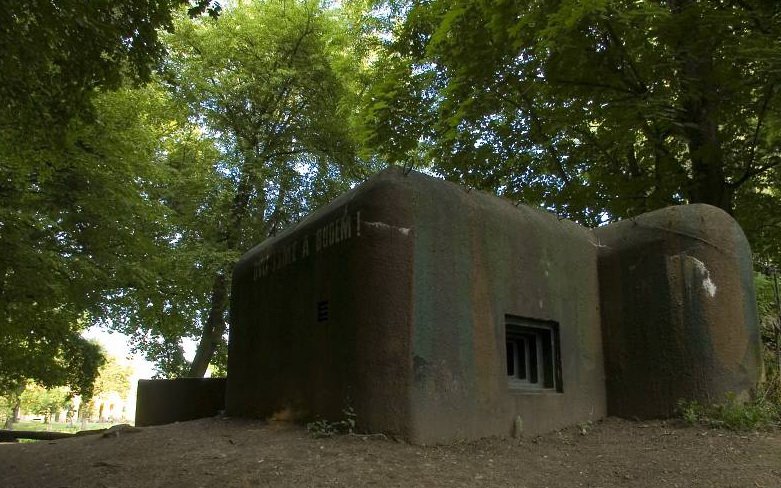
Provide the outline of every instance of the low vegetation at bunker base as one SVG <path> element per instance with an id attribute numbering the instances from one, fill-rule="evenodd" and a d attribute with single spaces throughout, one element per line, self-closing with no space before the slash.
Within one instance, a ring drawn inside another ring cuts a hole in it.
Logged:
<path id="1" fill-rule="evenodd" d="M 695 401 L 680 401 L 678 411 L 681 418 L 689 425 L 701 425 L 738 431 L 759 430 L 781 427 L 781 383 L 777 376 L 773 380 L 762 384 L 749 401 L 742 401 L 733 394 L 728 395 L 723 401 L 706 404 Z"/>
<path id="2" fill-rule="evenodd" d="M 318 419 L 306 424 L 307 431 L 315 438 L 330 437 L 341 434 L 353 434 L 356 426 L 356 415 L 354 411 L 351 407 L 347 407 L 343 411 L 344 416 L 341 420 L 331 421 L 324 419 Z"/>

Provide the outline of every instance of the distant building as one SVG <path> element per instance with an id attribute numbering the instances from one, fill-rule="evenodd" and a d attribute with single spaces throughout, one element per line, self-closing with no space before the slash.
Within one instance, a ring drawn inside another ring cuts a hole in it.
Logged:
<path id="1" fill-rule="evenodd" d="M 86 407 L 88 410 L 80 412 L 80 408 L 82 405 L 82 400 L 79 395 L 75 395 L 72 401 L 72 411 L 76 412 L 85 417 L 88 421 L 105 423 L 106 422 L 133 421 L 134 412 L 127 392 L 108 391 L 100 393 L 94 396 Z M 66 417 L 66 411 L 63 411 L 62 418 Z M 74 421 L 76 420 L 74 412 Z"/>

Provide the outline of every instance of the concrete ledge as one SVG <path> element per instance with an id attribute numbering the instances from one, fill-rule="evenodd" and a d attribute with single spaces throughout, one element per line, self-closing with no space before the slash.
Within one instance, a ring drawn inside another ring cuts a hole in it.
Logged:
<path id="1" fill-rule="evenodd" d="M 139 380 L 138 384 L 135 422 L 137 426 L 158 425 L 215 416 L 219 411 L 224 410 L 226 378 L 178 378 L 165 380 Z"/>

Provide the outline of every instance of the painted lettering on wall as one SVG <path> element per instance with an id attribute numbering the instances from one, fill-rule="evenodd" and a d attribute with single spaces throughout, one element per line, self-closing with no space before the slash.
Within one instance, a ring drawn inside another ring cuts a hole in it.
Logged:
<path id="1" fill-rule="evenodd" d="M 354 237 L 359 237 L 361 224 L 360 211 L 356 211 L 354 214 L 344 213 L 316 229 L 313 233 L 305 235 L 283 246 L 272 249 L 267 253 L 257 258 L 253 266 L 253 280 L 263 278 L 297 261 L 337 245 Z"/>

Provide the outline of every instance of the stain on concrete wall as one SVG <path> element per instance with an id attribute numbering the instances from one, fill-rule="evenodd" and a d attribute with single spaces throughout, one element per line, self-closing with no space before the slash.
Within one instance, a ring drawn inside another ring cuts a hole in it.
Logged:
<path id="1" fill-rule="evenodd" d="M 296 228 L 262 244 L 245 255 L 234 271 L 226 407 L 229 415 L 266 417 L 283 410 L 300 419 L 340 418 L 345 408 L 353 408 L 363 424 L 371 430 L 406 435 L 408 423 L 409 345 L 412 250 L 413 241 L 409 224 L 410 200 L 403 187 L 395 184 L 390 175 L 381 175 L 370 183 L 354 190 L 299 224 Z M 269 265 L 268 272 L 256 272 L 256 267 L 275 262 L 287 247 L 294 249 L 289 260 L 282 259 L 279 266 Z"/>
<path id="2" fill-rule="evenodd" d="M 412 421 L 417 441 L 426 442 L 511 434 L 514 418 L 521 416 L 526 433 L 541 432 L 576 422 L 599 418 L 605 414 L 603 362 L 596 276 L 597 252 L 588 230 L 544 212 L 524 207 L 518 208 L 505 201 L 477 192 L 468 192 L 456 186 L 423 179 L 416 199 L 416 237 L 414 254 L 413 333 L 414 381 L 412 387 Z M 506 368 L 505 316 L 509 315 L 559 323 L 564 391 L 519 391 L 509 387 Z"/>

